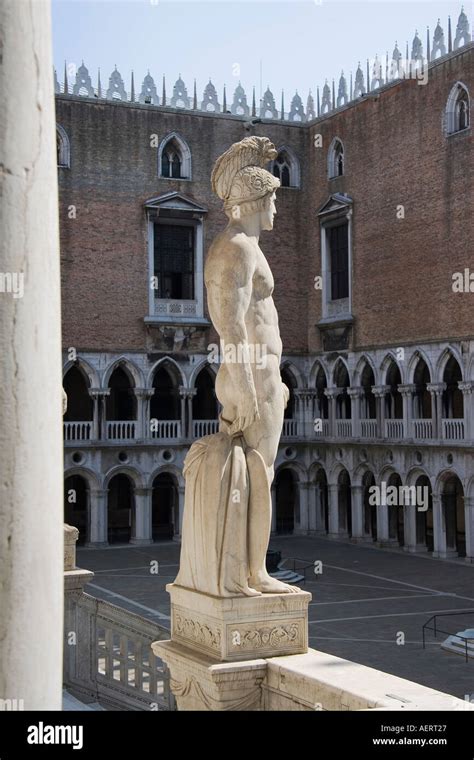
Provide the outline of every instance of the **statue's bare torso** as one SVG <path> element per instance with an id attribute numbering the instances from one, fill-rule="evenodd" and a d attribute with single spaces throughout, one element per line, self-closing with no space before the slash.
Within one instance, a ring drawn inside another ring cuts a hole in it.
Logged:
<path id="1" fill-rule="evenodd" d="M 211 318 L 224 344 L 232 344 L 245 338 L 250 347 L 248 364 L 251 371 L 259 417 L 244 429 L 244 437 L 248 445 L 259 450 L 269 468 L 273 466 L 280 437 L 285 403 L 285 388 L 282 384 L 279 370 L 282 347 L 279 330 L 277 313 L 272 296 L 274 285 L 273 277 L 267 261 L 256 240 L 247 236 L 230 224 L 227 229 L 216 239 L 210 249 L 205 268 L 205 277 Z M 222 418 L 232 424 L 239 415 L 238 400 L 246 393 L 251 394 L 251 389 L 246 383 L 243 363 L 224 363 L 219 368 L 216 384 L 217 396 L 223 407 Z"/>
<path id="2" fill-rule="evenodd" d="M 279 330 L 277 313 L 272 297 L 274 282 L 268 262 L 258 244 L 258 237 L 246 234 L 237 223 L 231 222 L 223 233 L 216 238 L 210 249 L 205 268 L 205 276 L 210 316 L 222 342 L 229 346 L 245 345 L 249 347 L 249 360 L 222 362 L 216 380 L 216 394 L 222 405 L 221 428 L 230 434 L 242 434 L 248 447 L 259 452 L 267 469 L 266 498 L 249 510 L 249 587 L 246 594 L 292 592 L 297 590 L 269 576 L 265 568 L 265 556 L 271 528 L 271 506 L 269 494 L 289 390 L 281 381 L 280 366 L 282 347 Z"/>

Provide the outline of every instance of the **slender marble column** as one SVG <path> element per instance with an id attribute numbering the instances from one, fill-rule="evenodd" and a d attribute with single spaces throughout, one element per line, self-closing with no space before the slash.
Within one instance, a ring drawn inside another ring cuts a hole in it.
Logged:
<path id="1" fill-rule="evenodd" d="M 2 93 L 2 115 L 0 119 L 0 162 L 2 166 L 2 197 L 0 209 L 0 269 L 6 286 L 0 296 L 0 560 L 0 699 L 23 699 L 25 710 L 61 710 L 62 692 L 63 590 L 63 468 L 59 249 L 55 111 L 52 70 L 50 4 L 44 0 L 33 2 L 3 1 L 0 5 L 0 27 L 2 31 L 2 64 L 0 68 L 0 89 Z"/>

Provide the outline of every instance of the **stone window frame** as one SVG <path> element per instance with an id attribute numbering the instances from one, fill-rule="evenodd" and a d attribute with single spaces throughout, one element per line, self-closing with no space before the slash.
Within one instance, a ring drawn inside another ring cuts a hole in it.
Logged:
<path id="1" fill-rule="evenodd" d="M 463 134 L 468 134 L 471 129 L 471 100 L 468 88 L 464 82 L 458 80 L 452 87 L 448 96 L 444 113 L 444 131 L 446 137 Z M 468 122 L 467 126 L 462 129 L 457 128 L 458 116 L 456 112 L 456 107 L 463 92 L 467 97 L 467 102 L 468 106 L 467 111 Z"/>
<path id="2" fill-rule="evenodd" d="M 281 186 L 280 189 L 287 190 L 291 190 L 300 189 L 301 185 L 300 164 L 298 159 L 292 148 L 286 145 L 282 145 L 277 148 L 277 157 L 283 153 L 286 155 L 285 162 L 289 170 L 289 178 L 290 184 L 287 186 Z M 270 171 L 273 175 L 273 171 L 276 159 L 270 163 Z"/>
<path id="3" fill-rule="evenodd" d="M 321 256 L 322 298 L 321 304 L 322 312 L 321 317 L 323 321 L 332 322 L 352 320 L 353 263 L 352 242 L 353 238 L 352 227 L 352 202 L 349 198 L 346 202 L 341 202 L 337 208 L 327 210 L 323 209 L 319 214 L 320 224 Z M 340 224 L 347 221 L 348 227 L 348 298 L 334 300 L 330 299 L 331 285 L 330 253 L 327 230 Z"/>
<path id="4" fill-rule="evenodd" d="M 151 200 L 145 204 L 147 212 L 148 264 L 147 272 L 149 285 L 154 274 L 154 223 L 194 227 L 194 299 L 190 300 L 162 299 L 156 299 L 154 290 L 149 286 L 148 313 L 144 321 L 167 324 L 185 323 L 190 324 L 208 324 L 204 308 L 204 220 L 207 209 L 195 203 L 180 193 L 172 192 Z M 161 304 L 164 312 L 157 311 L 156 304 Z"/>
<path id="5" fill-rule="evenodd" d="M 59 161 L 57 164 L 57 168 L 63 168 L 70 169 L 70 143 L 69 138 L 65 130 L 60 124 L 56 124 L 56 134 L 59 139 Z"/>
<path id="6" fill-rule="evenodd" d="M 345 150 L 343 141 L 339 137 L 335 136 L 331 142 L 328 152 L 327 159 L 327 171 L 329 180 L 337 179 L 340 177 L 345 175 Z M 342 160 L 343 168 L 342 175 L 338 173 L 337 161 L 339 154 L 342 154 Z"/>
<path id="7" fill-rule="evenodd" d="M 165 136 L 159 145 L 158 154 L 158 177 L 161 179 L 175 181 L 192 181 L 192 160 L 191 151 L 187 142 L 179 133 L 174 131 Z M 162 175 L 162 159 L 164 150 L 170 141 L 174 141 L 179 148 L 181 161 L 181 177 L 177 178 Z"/>

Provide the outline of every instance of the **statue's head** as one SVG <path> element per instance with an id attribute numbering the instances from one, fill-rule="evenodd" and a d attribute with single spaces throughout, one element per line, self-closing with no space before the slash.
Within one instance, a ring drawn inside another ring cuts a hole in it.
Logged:
<path id="1" fill-rule="evenodd" d="M 230 219 L 237 219 L 251 214 L 260 213 L 262 229 L 273 229 L 273 218 L 276 212 L 275 205 L 275 193 L 281 182 L 263 167 L 271 160 L 277 157 L 277 151 L 268 138 L 254 136 L 246 138 L 239 142 L 232 145 L 216 162 L 211 178 L 213 191 L 224 201 L 224 211 Z"/>

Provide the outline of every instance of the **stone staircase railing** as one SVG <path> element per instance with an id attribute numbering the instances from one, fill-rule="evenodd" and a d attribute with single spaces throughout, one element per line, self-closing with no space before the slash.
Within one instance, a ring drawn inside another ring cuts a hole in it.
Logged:
<path id="1" fill-rule="evenodd" d="M 155 656 L 151 648 L 152 642 L 169 638 L 169 631 L 158 624 L 132 612 L 94 597 L 84 592 L 84 586 L 93 579 L 93 573 L 75 567 L 75 542 L 77 538 L 77 529 L 65 525 L 65 565 L 64 672 L 63 676 L 64 686 L 72 695 L 84 702 L 99 702 L 103 707 L 114 710 L 142 710 L 169 711 L 175 709 L 175 702 L 170 690 L 168 669 L 162 661 Z"/>

